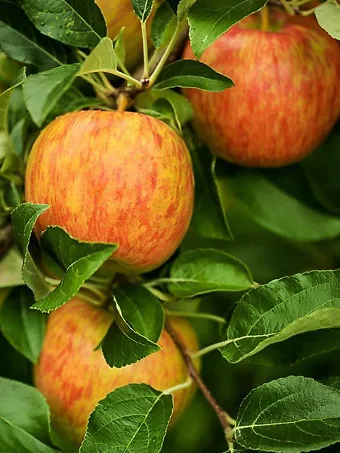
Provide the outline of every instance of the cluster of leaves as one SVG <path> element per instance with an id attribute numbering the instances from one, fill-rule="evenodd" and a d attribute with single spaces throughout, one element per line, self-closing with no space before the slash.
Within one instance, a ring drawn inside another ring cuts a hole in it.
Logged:
<path id="1" fill-rule="evenodd" d="M 216 348 L 231 365 L 245 360 L 276 365 L 289 364 L 337 350 L 340 337 L 339 271 L 329 270 L 338 267 L 340 255 L 340 223 L 338 163 L 339 133 L 337 127 L 320 148 L 302 163 L 285 169 L 266 171 L 237 168 L 217 160 L 198 142 L 186 124 L 192 117 L 191 105 L 174 88 L 186 86 L 219 92 L 233 85 L 231 80 L 196 60 L 180 61 L 159 68 L 150 75 L 150 89 L 138 95 L 134 107 L 139 111 L 161 118 L 183 133 L 191 151 L 196 183 L 195 209 L 189 232 L 176 256 L 152 276 L 147 276 L 141 284 L 122 284 L 112 289 L 112 302 L 117 316 L 100 345 L 109 366 L 122 367 L 135 362 L 157 351 L 165 315 L 161 301 L 169 302 L 168 309 L 178 311 L 182 304 L 190 308 L 187 315 L 205 315 L 195 311 L 212 295 L 221 295 L 225 303 L 239 301 L 228 316 L 228 329 L 220 329 L 218 341 L 196 353 L 200 356 Z M 0 49 L 12 59 L 26 66 L 17 70 L 11 88 L 0 96 L 0 228 L 11 212 L 17 248 L 13 247 L 0 263 L 0 288 L 15 287 L 8 295 L 1 310 L 0 325 L 2 335 L 10 345 L 31 362 L 36 364 L 42 347 L 47 313 L 58 308 L 80 292 L 120 244 L 91 244 L 77 241 L 59 227 L 48 227 L 37 246 L 32 233 L 36 220 L 49 206 L 23 203 L 23 179 L 27 153 L 39 129 L 59 114 L 85 108 L 107 108 L 98 84 L 98 73 L 124 77 L 125 54 L 121 32 L 113 43 L 108 37 L 104 18 L 94 1 L 58 0 L 0 0 Z M 339 378 L 322 383 L 302 376 L 290 376 L 268 382 L 252 390 L 241 403 L 232 433 L 240 449 L 280 452 L 297 452 L 321 449 L 340 441 L 340 405 Z M 151 442 L 143 450 L 154 453 L 161 450 L 172 409 L 172 397 L 144 385 L 130 385 L 112 392 L 97 407 L 91 416 L 81 452 L 98 451 L 97 444 L 107 445 L 105 451 L 142 451 L 146 425 Z M 151 37 L 156 51 L 164 56 L 188 21 L 191 46 L 197 57 L 224 32 L 241 19 L 263 7 L 267 0 L 229 1 L 221 4 L 220 0 L 167 0 L 158 8 L 152 22 Z M 37 389 L 2 377 L 0 383 L 0 438 L 5 452 L 50 453 L 58 450 L 51 439 L 48 408 Z M 326 3 L 316 14 L 319 21 L 335 38 L 330 19 L 338 5 Z M 153 0 L 133 0 L 134 12 L 144 24 L 153 8 Z M 52 282 L 39 268 L 41 253 L 58 270 L 59 280 Z M 140 81 L 125 77 L 127 83 L 139 87 Z M 126 425 L 120 422 L 121 413 L 130 422 Z M 116 439 L 106 435 L 114 431 Z"/>

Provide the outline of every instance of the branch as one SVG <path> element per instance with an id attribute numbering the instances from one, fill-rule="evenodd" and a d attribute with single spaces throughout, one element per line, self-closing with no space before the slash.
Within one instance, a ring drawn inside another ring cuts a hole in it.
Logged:
<path id="1" fill-rule="evenodd" d="M 166 322 L 165 327 L 182 356 L 186 364 L 188 370 L 191 377 L 196 383 L 199 388 L 207 401 L 213 409 L 217 416 L 224 431 L 228 443 L 230 447 L 232 443 L 231 437 L 232 429 L 230 424 L 233 420 L 220 406 L 209 390 L 196 369 L 191 358 L 189 353 L 181 341 L 169 322 Z"/>
<path id="2" fill-rule="evenodd" d="M 13 224 L 9 223 L 1 228 L 0 229 L 0 258 L 5 255 L 8 250 L 12 244 L 14 239 L 13 234 L 13 230 L 12 225 Z"/>

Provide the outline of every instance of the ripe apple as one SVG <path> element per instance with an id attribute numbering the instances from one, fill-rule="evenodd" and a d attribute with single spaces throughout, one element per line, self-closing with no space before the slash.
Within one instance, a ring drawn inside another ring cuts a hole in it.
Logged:
<path id="1" fill-rule="evenodd" d="M 214 153 L 227 160 L 244 166 L 277 167 L 299 161 L 315 149 L 330 131 L 340 114 L 340 45 L 317 25 L 316 21 L 310 17 L 292 17 L 282 10 L 269 9 L 270 19 L 268 31 L 262 31 L 259 13 L 249 16 L 231 28 L 204 52 L 201 60 L 218 71 L 227 75 L 233 79 L 235 86 L 221 93 L 213 93 L 191 89 L 184 92 L 193 104 L 196 130 Z M 192 51 L 188 43 L 184 52 L 184 58 L 193 57 Z"/>
<path id="2" fill-rule="evenodd" d="M 115 38 L 122 27 L 125 27 L 124 34 L 124 38 L 126 54 L 126 63 L 127 67 L 132 68 L 136 66 L 142 59 L 142 42 L 141 25 L 139 19 L 134 13 L 132 6 L 131 0 L 96 0 L 96 2 L 101 9 L 107 23 L 109 38 Z"/>
<path id="3" fill-rule="evenodd" d="M 40 360 L 35 368 L 35 384 L 47 399 L 51 410 L 52 424 L 59 435 L 79 446 L 84 436 L 89 416 L 99 401 L 116 388 L 132 383 L 146 383 L 158 390 L 164 390 L 187 381 L 188 371 L 180 353 L 169 334 L 164 330 L 161 335 L 159 342 L 161 350 L 134 364 L 121 368 L 110 368 L 106 363 L 101 350 L 94 350 L 104 336 L 114 316 L 107 310 L 93 306 L 78 299 L 73 299 L 50 315 Z M 196 335 L 189 323 L 180 318 L 171 318 L 171 325 L 188 350 L 195 351 L 198 347 Z M 194 391 L 194 385 L 174 393 L 174 412 L 172 418 L 172 423 L 186 407 Z"/>
<path id="4" fill-rule="evenodd" d="M 120 244 L 118 250 L 113 257 L 124 271 L 144 272 L 158 267 L 170 257 L 178 246 L 187 230 L 192 215 L 194 182 L 190 156 L 184 141 L 166 124 L 149 116 L 132 112 L 81 111 L 67 114 L 56 119 L 43 130 L 36 141 L 29 157 L 26 172 L 26 198 L 27 202 L 46 203 L 52 206 L 37 220 L 36 231 L 38 235 L 50 225 L 62 226 L 76 239 L 85 241 Z"/>

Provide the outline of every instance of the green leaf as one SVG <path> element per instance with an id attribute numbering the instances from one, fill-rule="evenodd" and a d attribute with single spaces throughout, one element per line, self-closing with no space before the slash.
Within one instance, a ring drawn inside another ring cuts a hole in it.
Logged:
<path id="1" fill-rule="evenodd" d="M 136 331 L 134 326 L 144 333 L 151 334 L 155 338 L 164 321 L 159 323 L 161 315 L 157 308 L 156 311 L 158 320 L 154 320 L 153 327 L 149 330 L 138 317 L 138 313 L 133 314 L 133 307 L 131 307 L 132 302 L 130 298 L 132 292 L 137 293 L 137 290 L 130 289 L 130 294 L 126 294 L 118 290 L 114 291 L 113 299 L 116 311 L 115 321 L 113 322 L 103 340 L 101 346 L 105 359 L 109 366 L 119 368 L 129 365 L 136 362 L 161 349 L 157 344 Z M 148 299 L 149 303 L 146 312 L 150 312 L 150 305 L 155 303 L 154 299 Z M 138 294 L 139 298 L 147 296 L 143 288 L 144 296 L 141 290 Z M 151 310 L 155 314 L 155 306 Z M 156 304 L 161 305 L 157 300 Z M 128 321 L 124 318 L 128 316 Z M 132 327 L 127 323 L 132 323 Z M 117 294 L 117 299 L 114 294 Z"/>
<path id="2" fill-rule="evenodd" d="M 18 247 L 23 256 L 22 275 L 23 280 L 34 293 L 36 297 L 45 297 L 50 292 L 50 288 L 45 281 L 43 276 L 36 266 L 30 254 L 28 249 L 34 225 L 37 219 L 50 206 L 42 204 L 24 203 L 12 211 L 12 218 L 15 240 Z"/>
<path id="3" fill-rule="evenodd" d="M 48 406 L 45 400 L 38 390 L 25 384 L 0 377 L 0 427 L 1 451 L 5 453 L 51 453 L 56 451 L 45 444 L 50 444 L 50 428 L 49 411 Z"/>
<path id="4" fill-rule="evenodd" d="M 318 22 L 321 27 L 331 36 L 335 39 L 340 40 L 340 5 L 335 1 L 328 1 L 318 6 L 315 10 L 315 14 Z"/>
<path id="5" fill-rule="evenodd" d="M 179 60 L 165 67 L 161 72 L 154 87 L 156 89 L 163 89 L 179 87 L 186 88 L 196 88 L 209 91 L 218 92 L 222 91 L 233 86 L 232 80 L 222 74 L 217 72 L 207 65 L 196 60 Z"/>
<path id="6" fill-rule="evenodd" d="M 28 114 L 27 109 L 23 118 L 15 124 L 11 132 L 10 137 L 11 141 L 13 145 L 13 152 L 22 159 L 24 158 L 28 130 L 31 122 Z"/>
<path id="7" fill-rule="evenodd" d="M 197 0 L 167 0 L 167 2 L 171 7 L 171 8 L 176 15 L 179 21 L 181 21 L 185 19 L 187 15 L 188 11 L 191 7 Z"/>
<path id="8" fill-rule="evenodd" d="M 177 12 L 178 6 L 181 0 L 167 0 L 168 5 L 171 7 L 172 11 L 176 14 Z"/>
<path id="9" fill-rule="evenodd" d="M 2 453 L 56 453 L 60 451 L 55 450 L 33 437 L 23 429 L 14 425 L 6 419 L 0 417 L 0 433 L 2 444 Z"/>
<path id="10" fill-rule="evenodd" d="M 110 72 L 114 71 L 117 67 L 117 61 L 111 38 L 105 37 L 99 43 L 95 48 L 89 55 L 82 64 L 77 74 L 78 75 L 84 75 L 97 72 Z"/>
<path id="11" fill-rule="evenodd" d="M 71 46 L 80 47 L 91 48 L 96 46 L 102 37 L 106 36 L 107 32 L 105 21 L 100 9 L 94 0 L 88 0 L 85 2 L 82 0 L 55 0 L 52 2 L 49 0 L 19 0 L 22 6 L 30 20 L 36 27 L 39 31 L 48 36 Z"/>
<path id="12" fill-rule="evenodd" d="M 298 364 L 311 359 L 317 358 L 324 359 L 320 356 L 332 353 L 337 357 L 340 347 L 340 328 L 332 328 L 316 331 L 312 331 L 297 335 L 279 343 L 275 343 L 267 347 L 259 353 L 247 359 L 253 363 L 260 364 L 267 366 L 285 366 Z"/>
<path id="13" fill-rule="evenodd" d="M 226 345 L 220 349 L 223 356 L 229 361 L 235 363 L 255 354 L 269 345 L 283 341 L 295 335 L 310 331 L 336 327 L 340 327 L 340 293 L 338 282 L 340 271 L 312 271 L 306 273 L 282 278 L 261 286 L 246 293 L 238 304 L 229 323 Z"/>
<path id="14" fill-rule="evenodd" d="M 195 232 L 198 235 L 206 238 L 219 239 L 230 241 L 233 237 L 225 212 L 223 208 L 221 196 L 217 182 L 215 173 L 216 159 L 206 148 L 195 144 L 191 139 L 187 141 L 192 159 L 195 177 L 195 206 L 190 226 L 190 230 Z"/>
<path id="15" fill-rule="evenodd" d="M 296 453 L 317 450 L 340 441 L 340 391 L 316 382 L 312 379 L 298 376 L 291 376 L 267 383 L 253 390 L 243 401 L 241 405 L 234 430 L 236 441 L 243 447 L 262 451 Z"/>
<path id="16" fill-rule="evenodd" d="M 137 96 L 135 106 L 138 111 L 144 111 L 151 110 L 154 105 L 155 101 L 159 99 L 166 99 L 172 106 L 177 118 L 181 125 L 182 125 L 191 120 L 193 115 L 193 112 L 191 104 L 184 96 L 172 90 L 155 90 L 151 89 L 144 92 Z"/>
<path id="17" fill-rule="evenodd" d="M 21 67 L 21 64 L 20 64 L 9 57 L 4 53 L 0 52 L 0 83 L 4 84 L 6 86 L 10 85 L 15 78 L 17 74 Z"/>
<path id="18" fill-rule="evenodd" d="M 199 58 L 206 49 L 220 36 L 224 33 L 232 26 L 247 16 L 261 9 L 267 2 L 267 0 L 230 0 L 226 2 L 222 2 L 219 0 L 197 0 L 189 10 L 188 17 L 190 28 L 189 32 L 191 45 L 197 58 Z"/>
<path id="19" fill-rule="evenodd" d="M 9 287 L 20 286 L 24 284 L 21 273 L 22 266 L 23 262 L 22 257 L 19 253 L 16 248 L 12 247 L 7 253 L 0 261 L 0 288 Z"/>
<path id="20" fill-rule="evenodd" d="M 159 48 L 165 45 L 169 42 L 175 31 L 177 24 L 177 19 L 172 9 L 169 4 L 165 1 L 158 7 L 152 21 L 151 26 L 151 38 L 155 48 Z"/>
<path id="21" fill-rule="evenodd" d="M 15 88 L 19 86 L 25 81 L 26 77 L 26 68 L 22 68 L 19 72 L 12 86 L 0 94 L 0 132 L 4 132 L 8 136 L 8 113 L 11 91 Z"/>
<path id="22" fill-rule="evenodd" d="M 304 171 L 317 200 L 330 211 L 336 214 L 340 214 L 340 207 L 339 203 L 340 195 L 340 181 L 338 175 L 337 168 L 339 168 L 340 162 L 339 148 L 340 144 L 340 132 L 335 130 L 318 149 L 300 163 L 300 164 Z"/>
<path id="23" fill-rule="evenodd" d="M 172 103 L 168 100 L 163 98 L 159 98 L 151 105 L 150 109 L 140 109 L 141 112 L 159 119 L 167 124 L 174 129 L 181 135 L 181 125 L 178 118 L 177 113 Z"/>
<path id="24" fill-rule="evenodd" d="M 232 208 L 237 207 L 248 217 L 267 230 L 283 237 L 298 241 L 320 241 L 335 238 L 340 234 L 340 219 L 317 210 L 307 205 L 284 190 L 267 178 L 265 172 L 243 169 L 231 172 L 225 171 L 228 166 L 218 161 L 218 184 L 221 192 L 231 190 L 234 201 Z"/>
<path id="25" fill-rule="evenodd" d="M 59 43 L 47 37 L 42 36 L 32 25 L 20 7 L 16 4 L 9 0 L 0 0 L 0 9 L 1 13 L 0 22 L 0 49 L 12 58 L 23 63 L 31 64 L 42 70 L 46 70 L 65 63 L 67 59 L 66 53 L 64 47 Z"/>
<path id="26" fill-rule="evenodd" d="M 101 266 L 116 250 L 117 246 L 113 244 L 99 244 L 83 242 L 78 241 L 69 236 L 67 232 L 61 228 L 52 226 L 47 228 L 41 237 L 41 243 L 42 247 L 53 255 L 64 268 L 66 272 L 63 278 L 56 288 L 42 299 L 38 301 L 31 307 L 47 313 L 56 309 L 74 297 L 85 281 L 91 277 Z"/>
<path id="27" fill-rule="evenodd" d="M 340 377 L 335 376 L 331 376 L 323 381 L 324 384 L 334 388 L 338 390 L 340 390 Z"/>
<path id="28" fill-rule="evenodd" d="M 252 287 L 253 281 L 250 272 L 242 262 L 232 256 L 218 250 L 210 249 L 195 249 L 183 253 L 172 263 L 170 274 L 170 281 L 168 287 L 170 293 L 178 297 L 184 298 L 193 297 L 202 294 L 225 291 L 241 291 L 246 290 Z"/>
<path id="29" fill-rule="evenodd" d="M 29 76 L 23 85 L 23 93 L 25 102 L 28 110 L 34 122 L 40 127 L 44 122 L 48 115 L 53 109 L 57 103 L 57 102 L 70 87 L 72 84 L 79 68 L 79 64 L 71 64 L 69 65 L 61 66 L 41 73 Z"/>
<path id="30" fill-rule="evenodd" d="M 11 345 L 19 352 L 32 362 L 37 363 L 39 357 L 43 342 L 45 330 L 46 318 L 42 313 L 29 309 L 34 302 L 33 293 L 26 287 L 22 287 L 14 290 L 7 298 L 1 310 L 1 330 L 4 336 Z"/>
<path id="31" fill-rule="evenodd" d="M 190 9 L 197 0 L 181 0 L 178 5 L 177 12 L 177 16 L 179 21 L 183 21 L 181 20 L 187 19 L 187 16 Z"/>
<path id="32" fill-rule="evenodd" d="M 64 93 L 47 117 L 46 122 L 51 122 L 55 118 L 66 113 L 76 111 L 82 110 L 86 108 L 98 108 L 101 106 L 101 102 L 98 98 L 92 97 L 85 97 L 75 86 L 71 86 L 69 90 Z"/>
<path id="33" fill-rule="evenodd" d="M 146 21 L 150 15 L 153 7 L 154 0 L 131 0 L 134 12 L 141 21 L 142 22 L 146 22 Z"/>
<path id="34" fill-rule="evenodd" d="M 123 64 L 124 66 L 125 62 L 126 53 L 125 48 L 125 40 L 124 35 L 125 27 L 122 27 L 114 40 L 114 52 L 116 56 L 119 65 Z"/>
<path id="35" fill-rule="evenodd" d="M 105 445 L 105 453 L 120 453 L 124 451 L 131 453 L 160 453 L 172 411 L 173 404 L 171 395 L 165 395 L 144 384 L 132 384 L 117 389 L 100 402 L 90 417 L 84 441 L 80 449 L 80 453 L 92 453 L 98 450 L 98 445 Z"/>
<path id="36" fill-rule="evenodd" d="M 164 311 L 159 300 L 145 288 L 141 286 L 132 284 L 125 284 L 116 289 L 113 290 L 114 295 L 118 304 L 121 309 L 125 319 L 133 328 L 137 332 L 153 342 L 157 342 L 159 339 L 164 326 Z"/>

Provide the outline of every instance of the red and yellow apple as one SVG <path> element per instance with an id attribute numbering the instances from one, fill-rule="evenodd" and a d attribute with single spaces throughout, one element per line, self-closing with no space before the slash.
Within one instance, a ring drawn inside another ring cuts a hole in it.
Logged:
<path id="1" fill-rule="evenodd" d="M 340 114 L 340 45 L 317 25 L 316 21 L 310 17 L 291 17 L 285 11 L 277 9 L 269 9 L 270 19 L 268 31 L 262 31 L 260 15 L 254 14 L 244 19 L 219 38 L 203 53 L 201 61 L 233 79 L 235 86 L 221 93 L 213 93 L 191 89 L 184 91 L 194 107 L 194 121 L 197 132 L 215 154 L 229 161 L 245 166 L 276 167 L 285 165 L 301 160 L 315 149 L 330 131 Z M 184 58 L 192 58 L 193 54 L 189 43 L 184 52 Z"/>
<path id="2" fill-rule="evenodd" d="M 121 368 L 110 368 L 105 361 L 101 350 L 94 350 L 104 336 L 113 319 L 113 315 L 107 310 L 93 306 L 80 300 L 73 299 L 50 315 L 40 360 L 35 368 L 35 384 L 46 398 L 51 410 L 52 424 L 59 435 L 72 442 L 79 445 L 84 437 L 89 416 L 99 401 L 116 388 L 132 383 L 146 383 L 158 390 L 164 390 L 185 382 L 188 378 L 188 372 L 182 356 L 167 331 L 163 330 L 159 342 L 161 350 L 134 364 Z M 171 318 L 171 325 L 188 351 L 194 351 L 198 349 L 196 334 L 188 322 L 179 318 Z M 172 423 L 185 408 L 189 402 L 195 388 L 192 384 L 191 386 L 174 393 L 174 411 L 172 417 Z"/>
<path id="3" fill-rule="evenodd" d="M 133 11 L 131 0 L 96 0 L 96 2 L 100 8 L 106 20 L 108 29 L 108 34 L 111 39 L 115 38 L 122 27 L 125 27 L 124 32 L 124 38 L 126 54 L 126 63 L 127 67 L 132 68 L 136 66 L 142 59 L 142 38 L 140 21 Z"/>
<path id="4" fill-rule="evenodd" d="M 51 208 L 41 215 L 36 224 L 37 236 L 50 225 L 57 225 L 64 228 L 74 238 L 84 241 L 119 244 L 119 248 L 112 258 L 118 262 L 121 269 L 127 272 L 144 272 L 158 267 L 168 259 L 179 245 L 187 230 L 192 215 L 194 182 L 190 156 L 184 141 L 166 124 L 152 117 L 132 112 L 81 111 L 67 114 L 56 119 L 41 132 L 33 147 L 29 157 L 26 171 L 25 192 L 27 202 L 50 204 Z"/>

